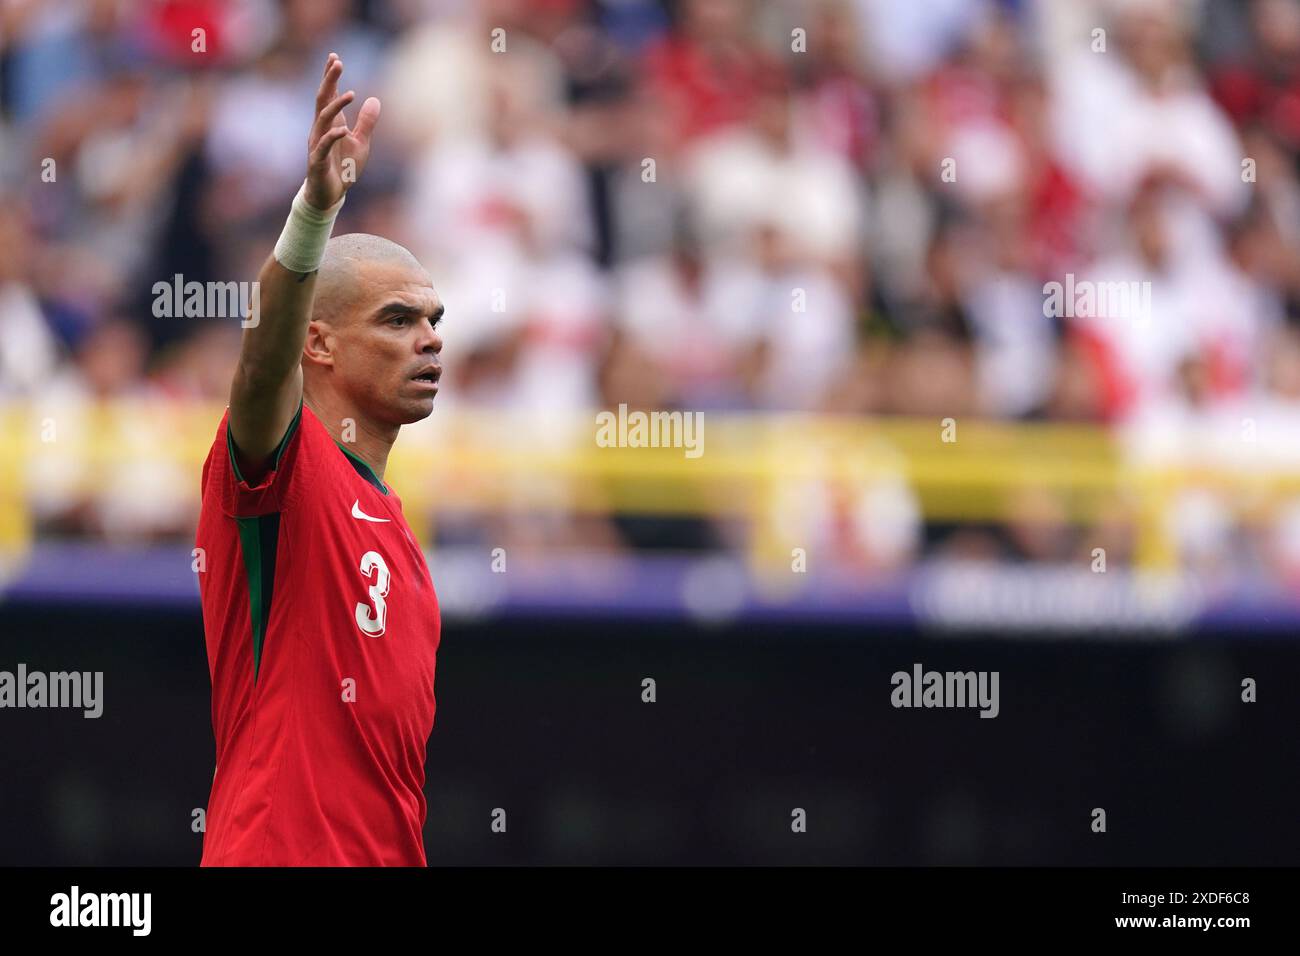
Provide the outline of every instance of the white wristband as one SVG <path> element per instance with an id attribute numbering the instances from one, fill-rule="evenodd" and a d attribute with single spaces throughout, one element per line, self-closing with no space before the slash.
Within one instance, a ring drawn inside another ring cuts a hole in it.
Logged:
<path id="1" fill-rule="evenodd" d="M 345 196 L 328 209 L 323 211 L 308 203 L 305 196 L 306 184 L 305 180 L 293 200 L 290 213 L 274 250 L 274 258 L 287 270 L 298 273 L 312 273 L 319 268 L 334 221 L 345 200 Z"/>

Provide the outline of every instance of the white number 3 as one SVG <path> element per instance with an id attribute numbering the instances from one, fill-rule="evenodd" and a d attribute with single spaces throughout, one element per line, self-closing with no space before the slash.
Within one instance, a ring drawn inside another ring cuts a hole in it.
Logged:
<path id="1" fill-rule="evenodd" d="M 361 602 L 356 603 L 355 619 L 362 632 L 372 637 L 378 637 L 384 635 L 386 624 L 386 604 L 384 599 L 389 592 L 390 580 L 390 573 L 381 555 L 372 550 L 365 553 L 360 560 L 360 571 L 367 579 L 375 572 L 375 582 L 369 588 L 369 594 L 374 606 L 373 613 L 370 606 Z"/>

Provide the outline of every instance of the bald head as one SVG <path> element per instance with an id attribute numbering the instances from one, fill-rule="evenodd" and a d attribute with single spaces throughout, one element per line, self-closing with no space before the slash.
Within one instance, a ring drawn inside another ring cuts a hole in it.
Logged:
<path id="1" fill-rule="evenodd" d="M 354 313 L 357 302 L 363 291 L 363 273 L 371 271 L 368 266 L 378 267 L 383 271 L 408 271 L 429 283 L 427 274 L 414 255 L 401 245 L 379 236 L 362 233 L 351 233 L 331 237 L 327 242 L 317 277 L 312 318 L 336 325 Z"/>

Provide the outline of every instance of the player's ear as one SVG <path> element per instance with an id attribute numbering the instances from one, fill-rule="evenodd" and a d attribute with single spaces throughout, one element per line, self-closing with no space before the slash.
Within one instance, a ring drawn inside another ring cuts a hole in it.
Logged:
<path id="1" fill-rule="evenodd" d="M 309 322 L 303 349 L 304 359 L 318 365 L 333 366 L 333 340 L 332 329 L 327 323 L 313 319 Z"/>

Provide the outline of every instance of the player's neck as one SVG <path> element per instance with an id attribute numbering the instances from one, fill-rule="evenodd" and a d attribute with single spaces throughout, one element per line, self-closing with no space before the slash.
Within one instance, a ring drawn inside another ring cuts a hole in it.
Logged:
<path id="1" fill-rule="evenodd" d="M 401 426 L 378 425 L 332 397 L 304 393 L 304 403 L 321 422 L 335 441 L 366 464 L 380 481 L 384 481 L 387 462 L 392 447 Z"/>

